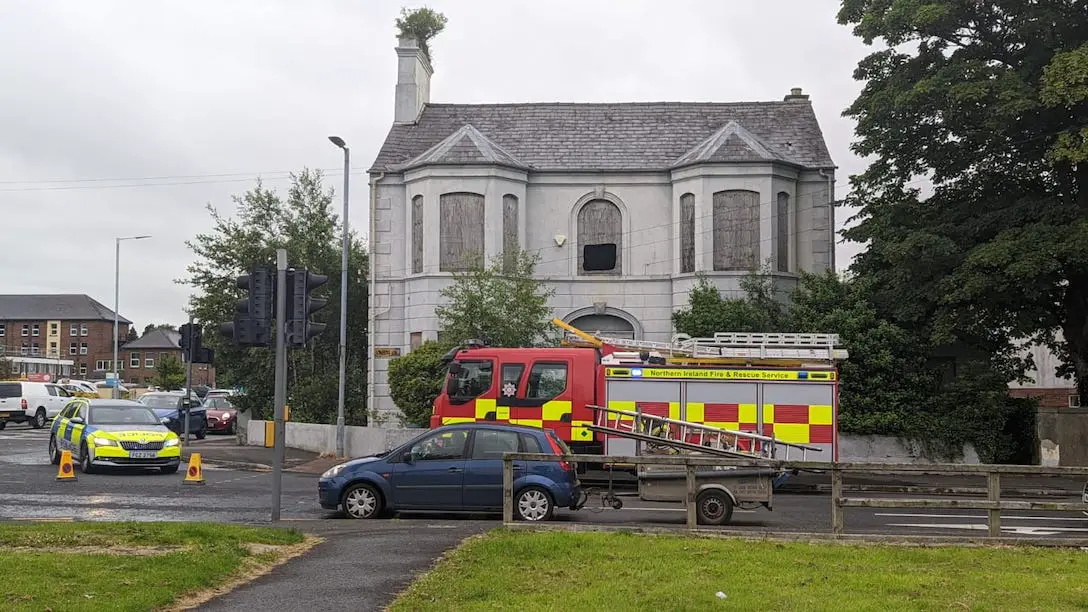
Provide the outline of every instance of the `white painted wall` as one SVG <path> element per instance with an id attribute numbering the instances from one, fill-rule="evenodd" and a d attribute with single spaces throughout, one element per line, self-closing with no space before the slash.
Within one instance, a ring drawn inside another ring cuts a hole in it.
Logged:
<path id="1" fill-rule="evenodd" d="M 400 428 L 387 428 L 349 426 L 345 428 L 345 454 L 349 457 L 359 457 L 386 451 L 399 445 L 424 432 L 424 429 Z M 287 447 L 319 453 L 336 452 L 336 429 L 335 425 L 291 422 L 286 422 L 285 427 L 285 443 Z M 247 444 L 253 446 L 264 446 L 266 421 L 250 420 L 247 427 Z"/>

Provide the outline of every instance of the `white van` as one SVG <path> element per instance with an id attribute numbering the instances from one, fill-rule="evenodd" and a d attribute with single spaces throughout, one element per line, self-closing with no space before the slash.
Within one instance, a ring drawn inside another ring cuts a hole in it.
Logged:
<path id="1" fill-rule="evenodd" d="M 9 421 L 15 423 L 28 423 L 35 429 L 43 428 L 52 419 L 59 414 L 72 396 L 67 390 L 56 384 L 35 382 L 9 381 L 0 383 L 0 430 L 4 429 Z"/>

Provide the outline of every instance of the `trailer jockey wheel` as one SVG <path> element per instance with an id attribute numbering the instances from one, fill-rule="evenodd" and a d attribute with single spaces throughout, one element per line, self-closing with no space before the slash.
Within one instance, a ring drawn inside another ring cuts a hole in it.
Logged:
<path id="1" fill-rule="evenodd" d="M 723 525 L 730 521 L 733 511 L 733 503 L 731 498 L 725 491 L 718 489 L 708 489 L 700 493 L 696 500 L 696 511 L 698 523 L 709 525 Z"/>

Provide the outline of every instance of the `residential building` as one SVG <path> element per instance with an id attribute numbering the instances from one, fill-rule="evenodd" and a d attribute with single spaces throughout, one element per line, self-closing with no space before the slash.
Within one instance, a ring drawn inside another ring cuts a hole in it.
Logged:
<path id="1" fill-rule="evenodd" d="M 72 361 L 71 375 L 92 379 L 105 379 L 106 373 L 112 371 L 114 312 L 89 296 L 80 294 L 43 294 L 39 295 L 0 295 L 0 355 Z M 123 317 L 118 317 L 119 338 L 124 339 L 132 322 Z"/>
<path id="2" fill-rule="evenodd" d="M 671 312 L 685 304 L 700 273 L 726 292 L 738 292 L 745 273 L 767 263 L 781 291 L 794 287 L 800 272 L 834 268 L 833 211 L 835 168 L 808 96 L 795 88 L 780 101 L 715 103 L 656 102 L 646 103 L 432 104 L 430 98 L 431 65 L 414 40 L 401 39 L 396 49 L 398 65 L 393 124 L 370 171 L 375 206 L 374 263 L 376 289 L 374 335 L 379 355 L 393 355 L 437 337 L 439 324 L 434 312 L 442 290 L 474 254 L 493 260 L 518 248 L 539 256 L 537 275 L 556 291 L 551 303 L 556 316 L 581 328 L 627 338 L 668 341 L 672 334 Z M 377 411 L 395 414 L 386 379 L 387 357 L 375 359 L 375 390 Z"/>
<path id="3" fill-rule="evenodd" d="M 1009 385 L 1010 389 L 1009 394 L 1014 397 L 1032 397 L 1037 399 L 1041 408 L 1054 409 L 1081 408 L 1081 399 L 1077 391 L 1075 381 L 1071 378 L 1057 376 L 1057 369 L 1061 362 L 1058 356 L 1045 347 L 1036 345 L 1022 351 L 1022 355 L 1031 355 L 1035 368 L 1027 373 L 1033 380 L 1023 383 L 1014 382 Z M 1056 336 L 1061 341 L 1062 334 L 1057 331 Z"/>
<path id="4" fill-rule="evenodd" d="M 152 384 L 162 360 L 172 357 L 183 363 L 183 354 L 180 344 L 180 335 L 177 331 L 166 329 L 153 329 L 137 339 L 122 346 L 120 357 L 125 365 L 125 382 L 140 384 Z M 192 381 L 193 386 L 202 385 L 215 386 L 215 367 L 209 364 L 193 364 Z"/>

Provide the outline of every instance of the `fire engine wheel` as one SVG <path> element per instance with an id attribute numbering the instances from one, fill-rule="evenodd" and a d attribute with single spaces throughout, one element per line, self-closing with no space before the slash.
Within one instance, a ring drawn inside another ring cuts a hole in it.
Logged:
<path id="1" fill-rule="evenodd" d="M 730 521 L 733 511 L 733 501 L 725 491 L 718 489 L 709 489 L 700 493 L 696 500 L 696 510 L 698 523 L 709 525 L 723 525 Z"/>
<path id="2" fill-rule="evenodd" d="M 516 518 L 525 521 L 540 522 L 550 520 L 554 512 L 554 504 L 551 496 L 545 489 L 535 486 L 531 486 L 523 489 L 518 493 L 514 501 Z"/>

